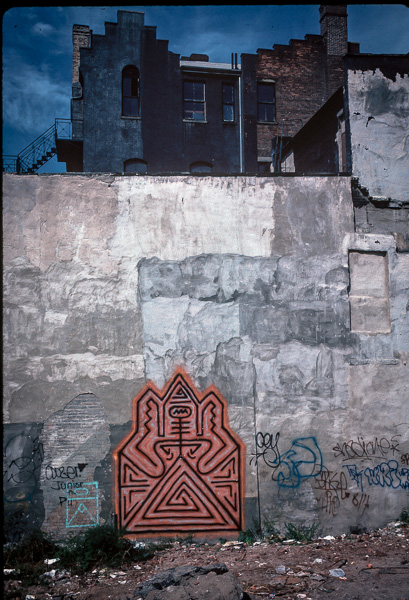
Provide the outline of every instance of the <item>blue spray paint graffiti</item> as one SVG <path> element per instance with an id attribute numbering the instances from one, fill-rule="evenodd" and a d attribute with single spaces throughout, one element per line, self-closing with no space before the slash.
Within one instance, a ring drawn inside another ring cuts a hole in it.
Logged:
<path id="1" fill-rule="evenodd" d="M 323 466 L 322 454 L 315 437 L 306 437 L 293 440 L 291 448 L 280 457 L 280 462 L 277 466 L 281 469 L 278 473 L 277 482 L 280 487 L 293 488 L 299 487 L 304 479 L 315 477 L 321 473 Z"/>
<path id="2" fill-rule="evenodd" d="M 295 488 L 299 487 L 304 479 L 315 477 L 321 473 L 323 466 L 323 461 L 321 452 L 315 437 L 296 438 L 292 443 L 291 448 L 281 455 L 278 447 L 279 435 L 278 432 L 274 438 L 273 434 L 264 434 L 259 432 L 256 437 L 256 446 L 257 450 L 250 462 L 254 459 L 262 458 L 265 464 L 273 470 L 272 479 L 276 481 L 279 487 L 291 488 Z"/>
<path id="3" fill-rule="evenodd" d="M 355 483 L 362 492 L 364 488 L 364 476 L 366 477 L 367 483 L 371 486 L 377 486 L 386 487 L 394 489 L 409 489 L 409 468 L 403 467 L 399 467 L 397 460 L 391 460 L 388 462 L 384 462 L 372 468 L 368 467 L 360 470 L 356 465 L 344 465 L 342 466 L 348 470 L 348 474 Z"/>

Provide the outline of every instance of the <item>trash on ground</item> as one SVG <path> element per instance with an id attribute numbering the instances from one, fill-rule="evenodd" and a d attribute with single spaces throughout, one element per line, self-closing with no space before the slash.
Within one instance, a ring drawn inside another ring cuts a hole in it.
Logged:
<path id="1" fill-rule="evenodd" d="M 338 568 L 334 569 L 329 570 L 330 575 L 334 577 L 345 577 L 345 573 L 342 569 Z"/>

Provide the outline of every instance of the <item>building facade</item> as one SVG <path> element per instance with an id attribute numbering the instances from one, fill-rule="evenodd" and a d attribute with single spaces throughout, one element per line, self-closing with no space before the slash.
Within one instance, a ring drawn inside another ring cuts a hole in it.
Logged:
<path id="1" fill-rule="evenodd" d="M 240 173 L 242 169 L 240 97 L 240 70 L 237 63 L 227 64 L 210 63 L 206 55 L 179 56 L 168 51 L 168 42 L 156 39 L 156 28 L 144 26 L 144 13 L 118 11 L 118 23 L 106 23 L 105 35 L 93 35 L 89 28 L 75 25 L 73 29 L 74 53 L 72 115 L 73 138 L 77 144 L 67 162 L 67 171 L 97 171 L 151 173 L 203 172 L 208 173 Z"/>
<path id="2" fill-rule="evenodd" d="M 211 63 L 207 55 L 180 56 L 168 51 L 168 41 L 156 39 L 156 27 L 145 26 L 143 13 L 118 11 L 118 23 L 105 23 L 105 35 L 94 35 L 86 25 L 73 25 L 73 95 L 71 109 L 73 139 L 59 144 L 59 160 L 67 160 L 67 171 L 96 172 L 100 171 L 150 173 L 205 173 L 220 174 L 270 173 L 283 142 L 290 139 L 343 83 L 343 58 L 349 52 L 358 50 L 358 45 L 347 44 L 346 6 L 321 6 L 321 35 L 306 35 L 305 40 L 291 40 L 290 45 L 275 45 L 272 50 L 261 49 L 255 55 L 242 54 L 240 64 L 233 53 L 231 63 Z"/>

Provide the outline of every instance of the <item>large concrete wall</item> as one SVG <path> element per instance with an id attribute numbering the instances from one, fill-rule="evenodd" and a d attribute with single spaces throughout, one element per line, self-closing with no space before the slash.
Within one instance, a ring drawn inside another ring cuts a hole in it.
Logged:
<path id="1" fill-rule="evenodd" d="M 406 63 L 406 74 L 401 74 L 399 68 L 389 73 L 383 68 L 374 68 L 361 66 L 347 71 L 347 79 L 352 160 L 352 167 L 354 175 L 359 178 L 360 184 L 366 188 L 371 196 L 389 198 L 394 201 L 409 202 L 407 179 L 407 173 L 409 169 L 409 77 Z"/>
<path id="2" fill-rule="evenodd" d="M 201 394 L 213 384 L 227 402 L 228 421 L 245 446 L 244 499 L 246 526 L 253 527 L 254 520 L 303 523 L 319 520 L 327 533 L 348 532 L 351 527 L 376 527 L 397 516 L 406 503 L 409 486 L 408 383 L 409 325 L 407 301 L 409 285 L 409 255 L 397 253 L 393 235 L 355 234 L 350 177 L 219 177 L 125 177 L 106 175 L 4 176 L 3 206 L 4 244 L 4 492 L 7 511 L 22 510 L 27 520 L 61 535 L 111 519 L 116 505 L 113 464 L 115 451 L 132 429 L 132 400 L 150 380 L 161 390 L 179 367 L 188 375 Z"/>

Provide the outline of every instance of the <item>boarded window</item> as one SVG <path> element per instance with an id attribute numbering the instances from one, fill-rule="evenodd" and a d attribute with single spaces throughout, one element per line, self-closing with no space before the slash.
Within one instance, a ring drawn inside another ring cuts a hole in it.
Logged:
<path id="1" fill-rule="evenodd" d="M 372 334 L 381 333 L 387 333 L 391 331 L 389 304 L 389 286 L 388 263 L 386 253 L 350 251 L 349 256 L 350 280 L 350 291 L 351 331 L 355 332 Z"/>

